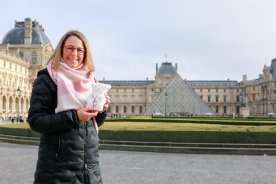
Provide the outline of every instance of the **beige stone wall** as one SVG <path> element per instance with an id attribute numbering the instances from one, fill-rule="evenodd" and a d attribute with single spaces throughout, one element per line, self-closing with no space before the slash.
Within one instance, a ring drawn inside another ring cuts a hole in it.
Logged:
<path id="1" fill-rule="evenodd" d="M 29 69 L 30 65 L 22 60 L 14 56 L 8 55 L 5 53 L 0 53 L 0 117 L 4 118 L 11 117 L 15 117 L 19 115 L 26 117 L 28 111 L 31 92 L 31 84 L 29 78 Z"/>
<path id="2" fill-rule="evenodd" d="M 110 104 L 111 109 L 111 113 L 117 113 L 129 115 L 143 115 L 146 105 L 152 102 L 153 99 L 160 94 L 163 88 L 157 83 L 153 84 L 148 86 L 141 87 L 129 86 L 122 87 L 114 86 L 109 93 L 111 97 L 112 101 L 111 106 Z M 194 88 L 195 92 L 202 98 L 204 102 L 206 102 L 213 111 L 216 112 L 216 107 L 218 110 L 217 114 L 224 115 L 232 115 L 233 113 L 237 114 L 237 106 L 241 107 L 240 101 L 237 101 L 237 96 L 240 96 L 240 89 L 236 88 L 232 89 L 233 88 L 213 88 L 211 86 L 207 88 Z M 226 106 L 226 112 L 223 111 Z M 208 103 L 208 97 L 209 96 L 210 100 Z M 142 111 L 139 109 L 142 108 Z M 132 111 L 134 108 L 134 112 Z"/>
<path id="3" fill-rule="evenodd" d="M 112 86 L 112 88 L 109 92 L 110 98 L 111 96 L 110 112 L 115 114 L 134 115 L 143 115 L 146 107 L 148 104 L 152 103 L 153 99 L 159 95 L 165 87 L 168 82 L 167 79 L 164 83 L 159 80 L 158 79 L 155 83 L 143 86 Z"/>
<path id="4" fill-rule="evenodd" d="M 266 115 L 271 112 L 276 112 L 276 81 L 272 77 L 265 65 L 263 73 L 258 79 L 241 81 L 238 86 L 201 86 L 191 87 L 199 96 L 203 101 L 209 105 L 213 112 L 219 115 L 239 115 L 240 109 L 244 106 L 249 107 L 250 115 Z M 159 78 L 154 83 L 146 86 L 113 86 L 110 94 L 112 98 L 111 109 L 111 113 L 118 113 L 128 115 L 144 114 L 143 113 L 147 104 L 151 103 L 154 98 L 160 94 L 168 82 L 168 80 L 161 81 L 163 80 Z M 143 111 L 138 111 L 140 107 Z"/>
<path id="5" fill-rule="evenodd" d="M 193 87 L 194 90 L 200 97 L 211 109 L 214 113 L 221 115 L 232 115 L 233 113 L 237 114 L 239 113 L 240 103 L 240 97 L 236 97 L 241 95 L 240 94 L 241 89 L 239 88 L 227 87 L 227 86 L 219 88 L 215 86 L 206 86 L 208 87 L 194 88 Z"/>
<path id="6" fill-rule="evenodd" d="M 147 101 L 147 88 L 145 87 L 139 87 L 132 86 L 128 87 L 112 87 L 112 88 L 109 93 L 110 97 L 111 97 L 112 101 L 110 105 L 110 111 L 111 113 L 120 114 L 135 115 L 139 115 L 143 114 Z"/>
<path id="7" fill-rule="evenodd" d="M 269 80 L 262 78 L 260 80 L 248 81 L 243 81 L 242 83 L 243 87 L 245 90 L 245 94 L 247 98 L 248 102 L 248 105 L 250 109 L 250 113 L 253 115 L 267 115 L 267 114 L 272 112 L 276 112 L 276 81 L 274 80 L 269 79 Z"/>

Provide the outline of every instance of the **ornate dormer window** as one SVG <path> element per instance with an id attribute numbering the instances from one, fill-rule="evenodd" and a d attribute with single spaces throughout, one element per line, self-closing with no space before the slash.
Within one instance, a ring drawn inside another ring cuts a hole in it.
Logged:
<path id="1" fill-rule="evenodd" d="M 32 56 L 31 61 L 32 59 L 32 64 L 37 64 L 37 56 L 38 58 L 36 51 L 32 51 Z"/>

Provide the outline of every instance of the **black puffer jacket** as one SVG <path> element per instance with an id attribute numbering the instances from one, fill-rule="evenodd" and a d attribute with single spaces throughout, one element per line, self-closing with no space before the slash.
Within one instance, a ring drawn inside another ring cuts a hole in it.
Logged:
<path id="1" fill-rule="evenodd" d="M 32 129 L 41 133 L 37 165 L 35 175 L 34 184 L 102 184 L 102 180 L 99 166 L 98 143 L 98 136 L 92 121 L 82 122 L 79 121 L 76 110 L 71 110 L 58 113 L 55 113 L 55 109 L 57 105 L 57 89 L 56 85 L 51 79 L 47 70 L 45 69 L 39 71 L 37 78 L 34 83 L 30 104 L 28 119 L 29 124 Z M 101 113 L 97 115 L 96 120 L 99 126 L 102 124 L 106 116 L 106 113 Z"/>

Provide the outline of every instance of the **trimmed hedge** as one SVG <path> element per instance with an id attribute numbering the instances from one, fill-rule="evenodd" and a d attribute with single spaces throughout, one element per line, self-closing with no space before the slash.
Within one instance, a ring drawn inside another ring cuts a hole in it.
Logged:
<path id="1" fill-rule="evenodd" d="M 223 132 L 201 131 L 119 131 L 105 130 L 101 130 L 99 134 L 100 139 L 104 140 L 131 141 L 159 142 L 171 142 L 194 143 L 241 143 L 264 144 L 276 144 L 276 133 L 267 133 L 245 132 Z M 1 134 L 21 136 L 28 137 L 39 137 L 40 134 L 29 129 L 25 129 L 5 128 L 0 127 L 0 132 Z"/>
<path id="2" fill-rule="evenodd" d="M 230 125 L 240 125 L 247 126 L 245 125 L 252 126 L 261 126 L 272 125 L 276 125 L 276 120 L 275 122 L 261 121 L 242 120 L 227 120 L 209 119 L 188 119 L 180 118 L 182 119 L 173 118 L 167 119 L 169 118 L 162 118 L 144 119 L 126 118 L 117 118 L 115 119 L 108 119 L 105 121 L 110 122 L 114 122 L 118 121 L 123 122 L 152 122 L 177 123 L 190 123 L 207 124 L 211 124 Z"/>
<path id="3" fill-rule="evenodd" d="M 40 134 L 39 133 L 27 128 L 12 128 L 4 127 L 0 127 L 0 132 L 1 134 L 10 135 L 20 136 L 29 137 L 40 137 Z"/>
<path id="4" fill-rule="evenodd" d="M 213 131 L 171 131 L 157 130 L 153 131 L 147 130 L 117 130 L 119 131 L 101 129 L 99 135 L 101 140 L 110 140 L 133 141 L 158 142 L 172 142 L 195 143 L 243 143 L 266 144 L 276 144 L 276 133 L 264 132 L 235 132 Z M 28 128 L 16 128 L 0 127 L 0 134 L 12 135 L 30 137 L 39 137 L 40 134 Z M 113 119 L 109 120 L 110 121 L 117 121 L 140 122 L 158 122 L 191 123 L 191 119 L 187 120 L 179 119 L 181 120 L 165 119 Z M 218 122 L 213 120 L 205 121 L 199 120 L 193 123 L 218 124 L 233 125 L 255 125 L 250 122 L 236 122 L 220 121 Z M 268 122 L 264 123 L 260 122 L 254 122 L 258 125 L 272 125 Z"/>
<path id="5" fill-rule="evenodd" d="M 221 120 L 226 120 L 239 121 L 243 120 L 241 121 L 276 121 L 276 117 L 274 115 L 273 117 L 267 116 L 250 116 L 245 118 L 241 117 L 235 117 L 235 119 L 229 116 L 225 117 L 221 116 L 184 116 L 180 117 L 166 116 L 167 117 L 161 116 L 152 116 L 149 118 L 170 119 L 204 119 Z"/>
<path id="6" fill-rule="evenodd" d="M 194 131 L 167 131 L 169 132 L 163 131 L 121 131 L 101 130 L 99 134 L 101 140 L 107 140 L 134 141 L 157 142 L 171 142 L 194 143 L 241 143 L 264 144 L 276 144 L 276 133 L 260 133 L 248 132 L 244 133 L 238 132 L 226 132 Z"/>

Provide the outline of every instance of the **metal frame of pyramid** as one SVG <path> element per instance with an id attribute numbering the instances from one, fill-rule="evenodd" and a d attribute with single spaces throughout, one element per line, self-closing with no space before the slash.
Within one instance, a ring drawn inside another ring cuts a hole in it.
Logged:
<path id="1" fill-rule="evenodd" d="M 212 113 L 212 111 L 205 102 L 203 102 L 193 89 L 178 75 L 177 75 L 174 80 L 171 81 L 167 86 L 158 96 L 153 99 L 152 103 L 147 106 L 145 112 L 146 115 L 151 115 L 155 113 L 161 113 L 164 115 L 168 115 L 172 113 L 184 113 L 196 115 L 202 115 L 208 113 Z"/>

